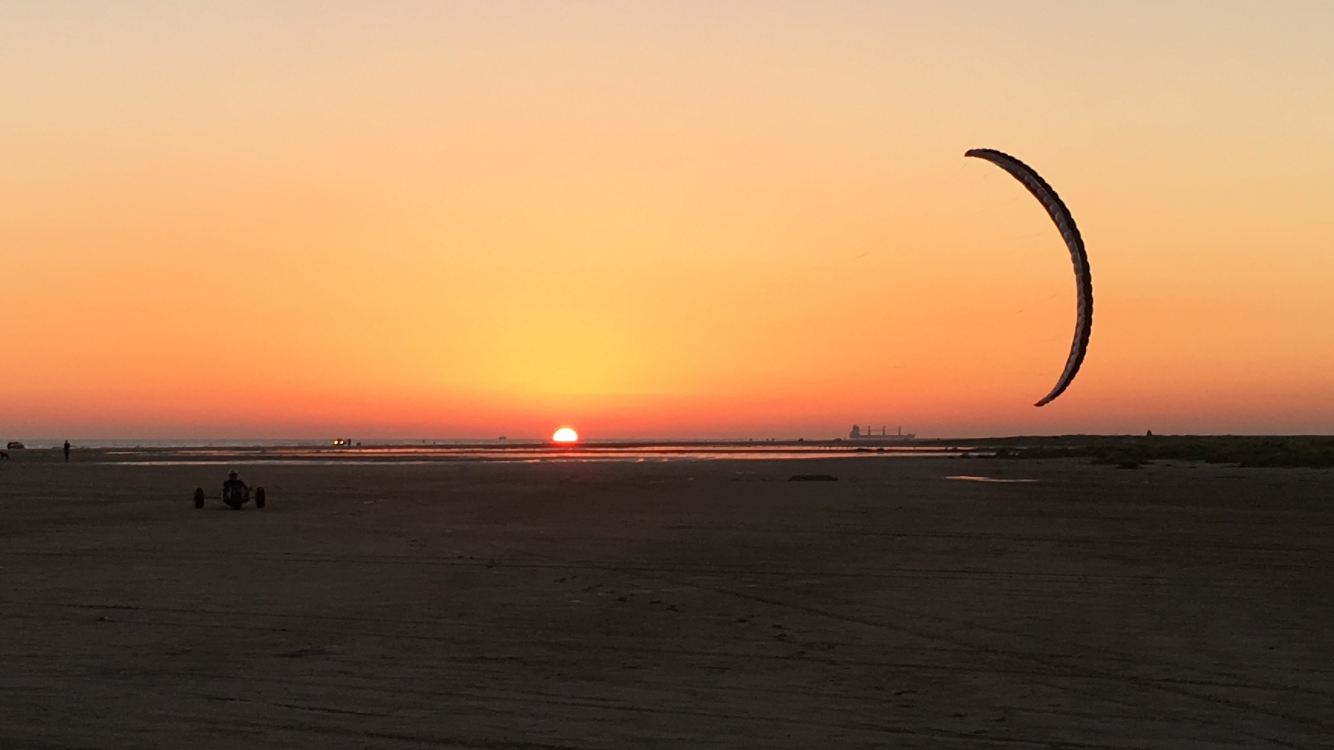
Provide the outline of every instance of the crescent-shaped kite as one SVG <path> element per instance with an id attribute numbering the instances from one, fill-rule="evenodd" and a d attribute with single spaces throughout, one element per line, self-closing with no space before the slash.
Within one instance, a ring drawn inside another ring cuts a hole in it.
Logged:
<path id="1" fill-rule="evenodd" d="M 1073 380 L 1085 357 L 1091 333 L 1093 306 L 1091 274 L 1083 240 L 1069 210 L 1049 184 L 1030 167 L 1015 157 L 993 149 L 970 149 L 964 155 L 986 160 L 1006 171 L 1024 185 L 1041 203 L 1058 229 L 1071 254 L 1076 278 L 1077 296 L 1077 314 L 1075 332 L 1069 355 L 1064 369 L 1052 390 L 1034 405 L 1040 407 L 1052 401 L 1064 392 Z"/>

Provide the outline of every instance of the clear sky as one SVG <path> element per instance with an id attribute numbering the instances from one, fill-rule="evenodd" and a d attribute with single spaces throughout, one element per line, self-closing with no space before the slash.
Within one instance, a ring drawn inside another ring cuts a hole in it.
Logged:
<path id="1" fill-rule="evenodd" d="M 10 438 L 354 436 L 358 438 L 542 436 L 567 423 L 588 437 L 833 437 L 866 422 L 934 436 L 1108 432 L 1334 433 L 1334 2 L 1142 1 L 504 2 L 57 2 L 0 3 L 0 431 Z M 1072 208 L 1089 248 L 1096 302 L 1091 351 L 1071 389 L 1049 406 L 1034 408 L 1062 369 L 1075 323 L 1071 260 L 1040 205 L 1007 174 L 962 152 L 977 146 L 1009 151 L 1038 169 Z"/>

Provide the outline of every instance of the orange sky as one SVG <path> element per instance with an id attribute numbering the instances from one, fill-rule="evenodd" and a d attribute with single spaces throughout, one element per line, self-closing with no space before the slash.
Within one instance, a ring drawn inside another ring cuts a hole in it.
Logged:
<path id="1" fill-rule="evenodd" d="M 868 421 L 931 436 L 1089 432 L 1334 432 L 1334 148 L 1334 6 L 1326 2 L 487 2 L 226 2 L 6 3 L 0 14 L 0 287 L 5 323 L 0 429 L 8 439 L 154 437 L 540 437 L 567 423 L 586 437 L 833 437 Z M 1090 354 L 1073 386 L 1050 406 L 1033 408 L 1063 367 L 1073 327 L 1074 285 L 1068 253 L 1038 203 L 998 168 L 961 155 L 972 146 L 1005 149 L 1041 171 L 1071 207 L 1088 244 L 1097 303 Z"/>

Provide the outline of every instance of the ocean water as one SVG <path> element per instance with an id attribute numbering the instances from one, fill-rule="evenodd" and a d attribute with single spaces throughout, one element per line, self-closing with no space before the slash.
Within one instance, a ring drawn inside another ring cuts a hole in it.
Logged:
<path id="1" fill-rule="evenodd" d="M 386 445 L 338 447 L 327 445 L 259 444 L 253 441 L 236 445 L 106 445 L 98 451 L 105 461 L 131 465 L 200 465 L 222 463 L 241 465 L 280 464 L 360 464 L 401 465 L 457 461 L 566 462 L 614 461 L 625 462 L 691 460 L 783 460 L 827 458 L 945 457 L 972 454 L 968 446 L 860 445 L 841 443 L 768 443 L 708 442 L 582 443 L 572 446 L 538 442 L 500 441 Z"/>

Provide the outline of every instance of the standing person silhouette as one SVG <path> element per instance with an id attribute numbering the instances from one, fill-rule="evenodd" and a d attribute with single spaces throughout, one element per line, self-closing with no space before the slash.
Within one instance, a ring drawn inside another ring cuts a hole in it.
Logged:
<path id="1" fill-rule="evenodd" d="M 71 449 L 71 445 L 68 440 L 64 442 L 63 448 L 64 460 L 66 462 L 69 461 Z"/>

